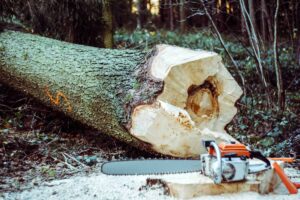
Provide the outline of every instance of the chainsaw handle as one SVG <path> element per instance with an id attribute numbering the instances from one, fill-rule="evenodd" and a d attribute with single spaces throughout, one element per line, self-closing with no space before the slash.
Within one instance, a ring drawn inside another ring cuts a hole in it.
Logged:
<path id="1" fill-rule="evenodd" d="M 271 167 L 271 164 L 269 160 L 259 151 L 250 151 L 250 157 L 251 159 L 256 158 L 266 163 L 266 167 L 268 168 Z"/>
<path id="2" fill-rule="evenodd" d="M 213 178 L 214 176 L 213 180 L 215 184 L 220 184 L 222 180 L 222 163 L 221 152 L 218 145 L 213 141 L 210 141 L 209 144 L 209 148 L 213 148 L 216 154 L 217 161 L 216 162 L 215 169 L 213 170 L 215 174 L 214 174 Z"/>

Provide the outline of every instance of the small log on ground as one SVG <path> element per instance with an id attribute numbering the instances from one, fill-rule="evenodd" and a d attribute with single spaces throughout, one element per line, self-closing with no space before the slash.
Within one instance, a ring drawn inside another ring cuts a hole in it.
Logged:
<path id="1" fill-rule="evenodd" d="M 216 139 L 217 141 L 234 140 L 223 128 L 231 121 L 237 110 L 234 104 L 241 95 L 242 90 L 221 62 L 221 57 L 212 52 L 198 51 L 166 45 L 158 45 L 151 51 L 103 49 L 67 43 L 35 35 L 9 31 L 0 34 L 0 81 L 15 88 L 20 91 L 28 93 L 42 102 L 66 114 L 70 117 L 97 129 L 106 134 L 132 145 L 146 150 L 179 157 L 187 157 L 200 155 L 205 149 L 200 150 L 200 139 Z M 211 129 L 204 132 L 204 128 Z"/>

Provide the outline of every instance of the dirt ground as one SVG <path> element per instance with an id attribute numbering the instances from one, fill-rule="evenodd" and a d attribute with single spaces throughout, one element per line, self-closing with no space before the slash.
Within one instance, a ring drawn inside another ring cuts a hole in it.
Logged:
<path id="1" fill-rule="evenodd" d="M 35 186 L 28 190 L 6 193 L 2 194 L 3 199 L 11 200 L 18 199 L 26 200 L 37 199 L 41 200 L 62 199 L 60 200 L 68 199 L 79 200 L 84 199 L 86 200 L 99 199 L 161 199 L 168 200 L 173 198 L 166 195 L 162 187 L 155 185 L 150 187 L 146 186 L 146 180 L 149 176 L 108 176 L 100 173 L 99 169 L 88 175 L 80 175 L 61 180 L 55 180 L 48 182 L 44 182 L 39 186 Z M 193 199 L 222 200 L 232 200 L 236 199 L 251 200 L 255 199 L 266 200 L 296 200 L 300 199 L 300 193 L 296 195 L 288 195 L 286 190 L 283 186 L 275 192 L 279 192 L 282 194 L 275 194 L 261 195 L 253 192 L 249 192 L 229 194 L 225 194 L 213 196 L 202 196 Z M 300 181 L 300 177 L 292 179 L 295 181 Z M 165 176 L 181 176 L 183 175 L 162 175 Z M 150 176 L 157 178 L 162 176 Z"/>
<path id="2" fill-rule="evenodd" d="M 68 117 L 54 111 L 40 104 L 31 98 L 19 93 L 12 89 L 0 84 L 0 193 L 9 192 L 16 192 L 32 188 L 40 185 L 44 182 L 53 180 L 64 179 L 73 176 L 90 174 L 97 170 L 102 163 L 108 160 L 145 157 L 149 157 L 154 156 L 140 151 L 122 143 L 114 140 L 97 131 L 83 125 L 68 118 Z"/>

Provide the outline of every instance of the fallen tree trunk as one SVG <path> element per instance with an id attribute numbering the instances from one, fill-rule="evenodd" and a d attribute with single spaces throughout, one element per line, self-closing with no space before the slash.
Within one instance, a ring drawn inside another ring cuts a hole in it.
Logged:
<path id="1" fill-rule="evenodd" d="M 166 45 L 159 45 L 149 52 L 143 52 L 136 50 L 126 50 L 104 49 L 72 44 L 30 34 L 7 31 L 0 34 L 0 81 L 29 94 L 46 104 L 65 113 L 69 116 L 120 140 L 137 147 L 173 156 L 184 157 L 195 156 L 204 151 L 200 149 L 201 139 L 234 140 L 231 136 L 227 134 L 224 128 L 232 119 L 236 112 L 235 103 L 242 93 L 241 89 L 223 65 L 219 56 L 215 53 L 203 51 L 197 51 Z"/>

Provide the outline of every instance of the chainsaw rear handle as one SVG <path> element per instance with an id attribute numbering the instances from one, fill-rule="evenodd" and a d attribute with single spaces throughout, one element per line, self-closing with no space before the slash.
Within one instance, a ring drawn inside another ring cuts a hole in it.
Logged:
<path id="1" fill-rule="evenodd" d="M 219 147 L 214 140 L 202 140 L 203 144 L 205 147 L 206 148 L 214 149 L 214 150 L 216 154 L 216 160 L 217 158 L 216 165 L 214 166 L 213 175 L 213 180 L 215 184 L 220 184 L 222 180 L 222 163 L 221 152 L 219 148 Z"/>
<path id="2" fill-rule="evenodd" d="M 250 157 L 251 159 L 256 158 L 266 163 L 266 168 L 270 168 L 271 167 L 271 163 L 270 163 L 269 159 L 268 159 L 259 151 L 250 151 Z"/>

